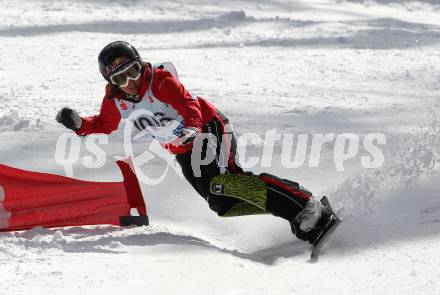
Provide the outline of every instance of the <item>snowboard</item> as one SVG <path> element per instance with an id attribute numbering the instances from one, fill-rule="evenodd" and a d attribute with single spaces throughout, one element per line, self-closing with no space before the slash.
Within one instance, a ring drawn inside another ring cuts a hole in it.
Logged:
<path id="1" fill-rule="evenodd" d="M 320 255 L 325 248 L 330 244 L 333 234 L 342 222 L 344 220 L 338 216 L 334 211 L 329 202 L 326 196 L 325 196 L 320 199 L 322 204 L 328 208 L 332 214 L 330 219 L 324 227 L 321 233 L 313 244 L 311 256 L 312 263 L 313 262 L 317 261 Z"/>

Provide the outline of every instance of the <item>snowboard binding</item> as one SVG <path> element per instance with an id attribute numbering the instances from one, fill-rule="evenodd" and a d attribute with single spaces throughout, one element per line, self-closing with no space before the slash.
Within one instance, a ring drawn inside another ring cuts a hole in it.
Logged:
<path id="1" fill-rule="evenodd" d="M 341 223 L 344 220 L 338 216 L 334 211 L 329 202 L 326 196 L 324 196 L 320 200 L 324 207 L 323 211 L 323 215 L 321 219 L 318 223 L 319 229 L 315 234 L 314 239 L 308 241 L 313 245 L 311 256 L 311 261 L 316 261 L 323 250 L 329 245 L 334 232 Z"/>
<path id="2" fill-rule="evenodd" d="M 292 233 L 298 238 L 305 241 L 309 242 L 312 246 L 311 261 L 313 262 L 317 261 L 318 258 L 321 253 L 329 244 L 332 236 L 334 232 L 342 221 L 343 219 L 338 216 L 334 211 L 329 202 L 326 196 L 321 198 L 320 202 L 322 205 L 322 214 L 320 218 L 315 226 L 309 230 L 303 231 L 299 229 L 299 224 L 294 218 L 290 222 Z"/>

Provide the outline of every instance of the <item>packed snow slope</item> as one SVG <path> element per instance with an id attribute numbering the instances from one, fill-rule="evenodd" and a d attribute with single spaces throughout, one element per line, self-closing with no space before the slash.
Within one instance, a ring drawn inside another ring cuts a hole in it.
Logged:
<path id="1" fill-rule="evenodd" d="M 209 99 L 230 118 L 238 135 L 253 132 L 265 139 L 266 131 L 276 128 L 278 134 L 355 134 L 362 138 L 369 133 L 383 133 L 387 143 L 380 146 L 385 158 L 380 168 L 368 169 L 361 167 L 362 148 L 357 156 L 345 162 L 343 171 L 337 169 L 332 143 L 324 147 L 318 167 L 311 167 L 307 161 L 298 168 L 287 168 L 280 164 L 282 141 L 276 141 L 271 164 L 252 167 L 255 172 L 268 172 L 297 181 L 319 196 L 325 193 L 346 218 L 331 246 L 318 263 L 309 263 L 310 247 L 292 236 L 288 223 L 271 215 L 222 219 L 209 210 L 203 199 L 171 168 L 159 185 L 142 185 L 152 225 L 146 228 L 80 227 L 57 229 L 36 228 L 25 232 L 0 233 L 0 294 L 119 294 L 123 293 L 174 294 L 439 294 L 440 268 L 437 257 L 440 249 L 439 147 L 440 71 L 440 1 L 302 1 L 186 0 L 178 1 L 116 0 L 26 1 L 0 0 L 0 163 L 26 169 L 65 175 L 64 168 L 55 161 L 56 142 L 67 131 L 53 120 L 60 107 L 69 106 L 86 116 L 99 112 L 105 84 L 97 68 L 97 56 L 102 47 L 113 40 L 126 40 L 136 46 L 144 59 L 154 62 L 173 61 L 180 75 L 180 79 L 188 89 Z M 82 179 L 105 181 L 121 180 L 113 156 L 124 156 L 123 133 L 118 131 L 108 137 L 108 144 L 100 145 L 106 152 L 105 164 L 98 169 L 85 168 L 81 159 L 91 155 L 82 139 L 80 156 L 73 170 L 73 176 Z M 166 168 L 164 160 L 155 159 L 142 167 L 142 172 L 150 177 L 162 174 Z M 150 141 L 142 140 L 134 144 L 135 153 L 140 155 Z M 262 144 L 248 146 L 248 156 L 261 154 Z"/>

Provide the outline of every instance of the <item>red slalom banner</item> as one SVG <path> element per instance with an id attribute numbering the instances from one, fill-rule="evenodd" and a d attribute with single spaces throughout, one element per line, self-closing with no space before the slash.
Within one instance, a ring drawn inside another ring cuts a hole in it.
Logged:
<path id="1" fill-rule="evenodd" d="M 148 225 L 148 220 L 146 207 L 137 177 L 131 169 L 129 164 L 124 161 L 116 161 L 124 177 L 124 182 L 98 182 L 84 181 L 51 174 L 34 172 L 18 169 L 4 165 L 0 165 L 0 231 L 12 231 L 29 229 L 36 226 L 49 227 L 73 226 L 102 224 L 121 225 L 136 224 Z M 130 208 L 136 208 L 140 216 L 130 216 Z"/>

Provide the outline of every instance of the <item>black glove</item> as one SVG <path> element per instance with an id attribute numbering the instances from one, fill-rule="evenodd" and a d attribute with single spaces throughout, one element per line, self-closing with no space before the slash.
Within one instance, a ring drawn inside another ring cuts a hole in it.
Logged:
<path id="1" fill-rule="evenodd" d="M 56 116 L 56 121 L 64 125 L 65 127 L 74 131 L 76 131 L 81 128 L 82 123 L 82 119 L 77 112 L 67 107 L 65 107 L 60 110 Z"/>

